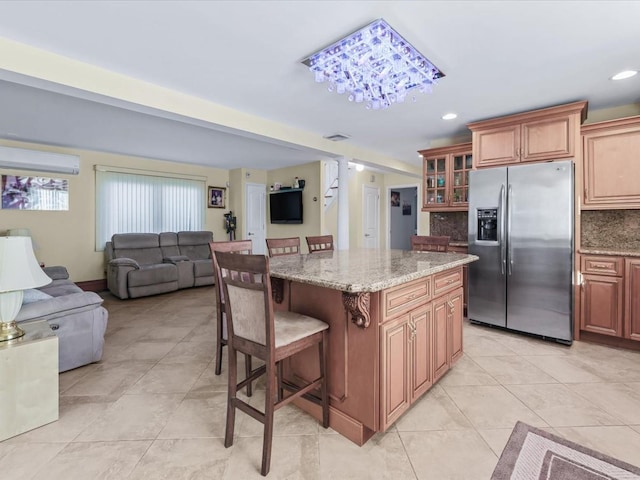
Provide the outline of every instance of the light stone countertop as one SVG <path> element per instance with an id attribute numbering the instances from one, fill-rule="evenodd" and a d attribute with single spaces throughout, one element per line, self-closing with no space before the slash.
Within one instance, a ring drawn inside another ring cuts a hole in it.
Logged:
<path id="1" fill-rule="evenodd" d="M 270 259 L 270 276 L 347 292 L 375 292 L 479 260 L 477 256 L 458 253 L 417 252 L 401 250 L 373 249 L 351 249 L 301 255 L 278 256 Z"/>

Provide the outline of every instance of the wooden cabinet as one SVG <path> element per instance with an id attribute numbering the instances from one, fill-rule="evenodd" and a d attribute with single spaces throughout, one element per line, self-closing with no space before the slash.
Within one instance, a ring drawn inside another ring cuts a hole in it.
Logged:
<path id="1" fill-rule="evenodd" d="M 564 105 L 468 124 L 472 132 L 472 154 L 475 168 L 488 167 L 526 162 L 553 160 L 574 157 L 577 153 L 579 143 L 580 125 L 586 117 L 587 102 L 577 102 Z"/>
<path id="2" fill-rule="evenodd" d="M 625 290 L 626 298 L 625 321 L 624 336 L 629 339 L 633 340 L 640 341 L 640 259 L 636 258 L 626 258 L 625 265 L 626 276 L 625 280 L 626 286 Z"/>
<path id="3" fill-rule="evenodd" d="M 463 267 L 463 277 L 462 281 L 463 291 L 463 303 L 464 309 L 463 316 L 467 315 L 466 314 L 468 303 L 468 266 L 466 263 Z M 468 253 L 468 247 L 464 246 L 449 246 L 449 251 L 459 253 Z"/>
<path id="4" fill-rule="evenodd" d="M 472 168 L 471 144 L 470 143 L 435 149 L 423 150 L 419 152 L 423 157 L 423 210 L 432 211 L 447 211 L 466 210 L 468 206 L 468 194 L 469 172 Z"/>
<path id="5" fill-rule="evenodd" d="M 580 297 L 580 329 L 583 331 L 631 340 L 640 341 L 640 258 L 626 258 L 615 256 L 593 255 L 583 255 L 581 259 L 582 281 Z"/>
<path id="6" fill-rule="evenodd" d="M 584 274 L 582 286 L 581 309 L 582 314 L 581 323 L 581 329 L 595 333 L 614 336 L 622 336 L 623 296 L 623 279 L 618 277 Z"/>
<path id="7" fill-rule="evenodd" d="M 436 274 L 429 278 L 427 283 L 424 278 L 399 287 L 392 288 L 381 295 L 381 305 L 383 309 L 393 299 L 400 297 L 410 291 L 421 291 L 421 285 L 429 285 L 429 290 L 421 298 L 429 300 L 408 311 L 397 309 L 398 315 L 383 318 L 380 328 L 380 382 L 381 386 L 380 411 L 380 428 L 385 430 L 440 378 L 444 375 L 463 354 L 463 290 L 456 281 L 461 275 L 461 267 L 453 269 Z M 439 295 L 432 302 L 430 286 L 438 283 L 453 285 L 449 287 L 442 287 Z M 405 300 L 405 304 L 412 304 L 417 298 Z"/>
<path id="8" fill-rule="evenodd" d="M 640 116 L 587 125 L 582 127 L 584 170 L 584 188 L 583 209 L 601 209 L 640 208 L 640 134 Z"/>
<path id="9" fill-rule="evenodd" d="M 382 347 L 381 351 L 382 373 L 382 387 L 381 392 L 382 412 L 381 426 L 384 431 L 390 425 L 408 408 L 410 403 L 409 384 L 410 367 L 409 342 L 410 330 L 408 322 L 409 314 L 381 326 L 381 335 Z"/>

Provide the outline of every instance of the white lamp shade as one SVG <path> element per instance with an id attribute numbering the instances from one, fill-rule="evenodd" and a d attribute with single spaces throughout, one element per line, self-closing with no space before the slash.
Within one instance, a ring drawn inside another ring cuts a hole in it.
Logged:
<path id="1" fill-rule="evenodd" d="M 34 255 L 30 237 L 16 237 L 0 237 L 0 292 L 5 292 L 35 288 L 48 284 L 52 281 L 41 269 Z"/>

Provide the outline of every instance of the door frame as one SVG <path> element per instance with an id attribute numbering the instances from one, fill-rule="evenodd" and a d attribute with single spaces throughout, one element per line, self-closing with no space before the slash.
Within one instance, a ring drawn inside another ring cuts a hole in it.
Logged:
<path id="1" fill-rule="evenodd" d="M 390 249 L 390 237 L 391 233 L 390 224 L 390 217 L 391 211 L 390 207 L 391 191 L 393 189 L 416 188 L 417 197 L 416 198 L 416 230 L 419 234 L 421 223 L 421 215 L 422 211 L 421 207 L 422 203 L 422 186 L 419 182 L 414 184 L 403 184 L 388 186 L 386 188 L 385 200 L 386 222 L 385 234 L 386 238 L 386 249 Z"/>
<path id="2" fill-rule="evenodd" d="M 380 187 L 376 185 L 372 185 L 362 184 L 362 196 L 361 203 L 362 207 L 361 216 L 361 232 L 362 236 L 360 240 L 363 243 L 364 242 L 365 224 L 365 208 L 364 210 L 365 202 L 365 193 L 367 188 L 374 189 L 377 191 L 378 201 L 378 220 L 376 240 L 376 248 L 380 248 Z"/>
<path id="3" fill-rule="evenodd" d="M 267 226 L 266 228 L 267 216 L 267 204 L 266 197 L 267 193 L 266 184 L 260 183 L 246 182 L 244 185 L 244 209 L 242 222 L 243 228 L 243 237 L 248 238 L 248 234 L 247 221 L 249 214 L 248 187 L 260 187 L 264 189 L 263 194 L 264 216 L 263 229 L 264 233 L 264 237 L 266 240 Z"/>

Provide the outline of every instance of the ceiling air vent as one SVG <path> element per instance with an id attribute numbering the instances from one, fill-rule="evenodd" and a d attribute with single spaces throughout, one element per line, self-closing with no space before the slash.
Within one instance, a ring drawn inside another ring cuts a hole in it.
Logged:
<path id="1" fill-rule="evenodd" d="M 340 141 L 346 140 L 350 138 L 349 136 L 342 134 L 331 134 L 333 135 L 329 135 L 322 137 L 324 138 L 335 142 Z"/>

